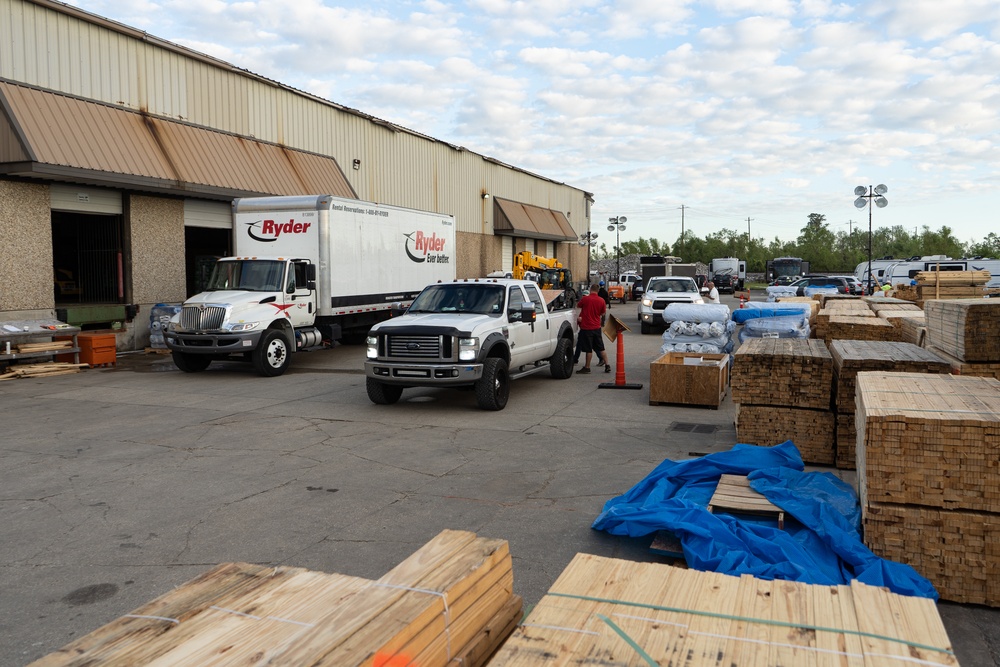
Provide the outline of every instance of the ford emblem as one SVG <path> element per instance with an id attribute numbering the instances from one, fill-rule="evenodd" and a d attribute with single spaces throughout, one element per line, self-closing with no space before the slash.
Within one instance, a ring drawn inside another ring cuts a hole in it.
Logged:
<path id="1" fill-rule="evenodd" d="M 415 351 L 420 349 L 420 345 L 417 343 L 411 342 L 406 345 L 406 349 L 410 351 Z"/>

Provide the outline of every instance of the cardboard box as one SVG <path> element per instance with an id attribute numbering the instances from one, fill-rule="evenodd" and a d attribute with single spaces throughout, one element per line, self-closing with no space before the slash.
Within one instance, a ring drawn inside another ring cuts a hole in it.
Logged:
<path id="1" fill-rule="evenodd" d="M 729 383 L 729 354 L 684 353 L 672 352 L 664 355 L 650 364 L 650 391 L 649 404 L 654 405 L 663 403 L 699 405 L 718 408 L 726 394 Z M 692 363 L 696 359 L 701 359 L 701 363 Z"/>

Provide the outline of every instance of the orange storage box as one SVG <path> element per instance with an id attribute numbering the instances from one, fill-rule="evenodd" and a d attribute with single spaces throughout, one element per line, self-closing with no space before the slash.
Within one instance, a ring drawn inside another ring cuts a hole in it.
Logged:
<path id="1" fill-rule="evenodd" d="M 116 365 L 116 335 L 112 333 L 94 333 L 82 332 L 77 335 L 80 363 L 85 363 L 92 367 L 99 366 Z M 60 355 L 56 358 L 67 357 L 66 361 L 72 362 L 72 355 Z M 71 337 L 56 336 L 56 339 L 71 338 Z"/>

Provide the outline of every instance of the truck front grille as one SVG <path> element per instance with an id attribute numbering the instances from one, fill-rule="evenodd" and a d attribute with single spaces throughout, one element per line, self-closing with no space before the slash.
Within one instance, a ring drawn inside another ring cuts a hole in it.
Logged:
<path id="1" fill-rule="evenodd" d="M 216 330 L 221 328 L 225 320 L 226 308 L 215 306 L 203 307 L 182 307 L 179 320 L 182 328 L 190 330 Z"/>
<path id="2" fill-rule="evenodd" d="M 386 349 L 388 357 L 395 358 L 401 358 L 431 360 L 446 360 L 451 358 L 451 337 L 436 335 L 389 335 Z"/>
<path id="3" fill-rule="evenodd" d="M 673 303 L 678 303 L 689 304 L 692 302 L 688 299 L 679 300 L 675 299 L 656 299 L 653 303 L 652 308 L 655 310 L 663 310 L 669 305 Z"/>

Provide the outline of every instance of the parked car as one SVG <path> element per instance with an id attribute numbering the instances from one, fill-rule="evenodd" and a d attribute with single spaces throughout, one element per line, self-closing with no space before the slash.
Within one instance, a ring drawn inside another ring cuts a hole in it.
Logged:
<path id="1" fill-rule="evenodd" d="M 843 278 L 848 282 L 849 288 L 848 294 L 857 295 L 863 295 L 865 292 L 865 285 L 853 275 L 848 276 L 830 276 L 833 278 Z"/>
<path id="2" fill-rule="evenodd" d="M 788 286 L 801 279 L 799 276 L 778 276 L 771 284 L 771 286 Z"/>
<path id="3" fill-rule="evenodd" d="M 847 278 L 836 276 L 809 276 L 793 284 L 797 289 L 796 296 L 806 296 L 805 290 L 808 288 L 836 288 L 839 294 L 852 294 L 850 285 Z"/>

